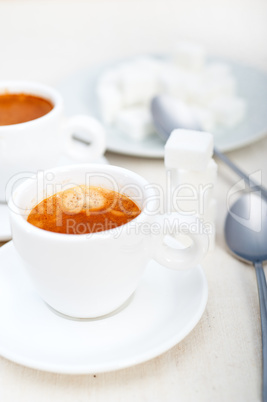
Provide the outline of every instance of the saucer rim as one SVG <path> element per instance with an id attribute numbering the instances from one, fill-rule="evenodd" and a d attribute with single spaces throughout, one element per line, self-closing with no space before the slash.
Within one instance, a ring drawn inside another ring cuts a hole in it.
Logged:
<path id="1" fill-rule="evenodd" d="M 106 373 L 128 368 L 151 360 L 163 354 L 182 341 L 194 328 L 200 320 L 206 308 L 208 297 L 208 285 L 207 280 L 201 265 L 197 264 L 195 267 L 200 275 L 202 283 L 201 301 L 199 303 L 198 307 L 189 321 L 178 334 L 171 337 L 167 340 L 158 344 L 147 352 L 139 354 L 137 358 L 129 358 L 117 360 L 110 362 L 90 365 L 90 364 L 75 365 L 69 364 L 64 365 L 55 363 L 50 364 L 39 362 L 39 359 L 27 358 L 14 353 L 7 352 L 0 346 L 0 356 L 1 356 L 15 363 L 29 368 L 51 373 L 60 374 L 78 375 Z M 10 241 L 0 248 L 0 261 L 2 253 L 10 253 L 15 250 L 13 241 Z"/>

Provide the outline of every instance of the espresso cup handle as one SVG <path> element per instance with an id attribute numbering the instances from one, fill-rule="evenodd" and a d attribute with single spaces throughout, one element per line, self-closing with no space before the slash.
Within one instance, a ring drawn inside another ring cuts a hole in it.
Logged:
<path id="1" fill-rule="evenodd" d="M 186 216 L 175 213 L 161 215 L 157 220 L 160 235 L 152 235 L 152 258 L 160 264 L 169 268 L 177 270 L 191 268 L 201 262 L 208 250 L 209 242 L 209 238 L 204 227 L 197 216 Z M 178 248 L 178 243 L 174 236 L 179 234 L 188 237 L 191 243 L 190 246 L 183 248 Z M 170 246 L 170 239 L 174 243 Z M 175 243 L 176 247 L 172 247 Z"/>
<path id="2" fill-rule="evenodd" d="M 63 132 L 65 143 L 65 154 L 73 160 L 81 162 L 93 162 L 100 158 L 104 153 L 106 149 L 106 134 L 104 128 L 97 120 L 92 117 L 83 115 L 77 115 L 68 119 L 63 128 Z"/>

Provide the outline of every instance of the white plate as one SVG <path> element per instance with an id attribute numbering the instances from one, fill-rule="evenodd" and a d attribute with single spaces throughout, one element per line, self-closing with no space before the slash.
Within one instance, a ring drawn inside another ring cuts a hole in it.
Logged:
<path id="1" fill-rule="evenodd" d="M 9 215 L 8 208 L 7 204 L 1 204 L 0 202 L 0 241 L 7 241 L 11 239 L 12 238 L 11 229 L 9 221 Z M 70 160 L 71 159 L 65 157 L 61 157 L 58 163 L 58 166 L 69 164 L 73 164 L 74 162 Z M 106 158 L 104 157 L 100 157 L 95 163 L 107 164 L 108 162 Z"/>
<path id="2" fill-rule="evenodd" d="M 240 124 L 233 128 L 227 129 L 218 129 L 214 131 L 215 137 L 215 145 L 223 152 L 232 150 L 249 144 L 263 137 L 267 132 L 267 115 L 266 111 L 267 103 L 267 74 L 254 68 L 231 61 L 227 61 L 220 59 L 211 58 L 210 60 L 228 63 L 237 82 L 237 93 L 247 101 L 247 110 L 245 118 Z M 64 99 L 66 113 L 69 115 L 80 113 L 89 114 L 101 120 L 98 108 L 95 94 L 95 90 L 98 77 L 106 70 L 119 64 L 113 63 L 91 68 L 75 73 L 62 83 L 58 88 Z M 108 135 L 108 150 L 119 153 L 128 155 L 157 158 L 164 156 L 164 143 L 155 135 L 141 142 L 136 142 L 120 133 L 118 130 L 106 127 Z"/>
<path id="3" fill-rule="evenodd" d="M 0 248 L 0 355 L 12 361 L 32 368 L 59 373 L 77 374 L 106 372 L 131 366 L 148 360 L 157 356 L 171 348 L 184 338 L 195 326 L 201 317 L 205 309 L 208 293 L 207 283 L 202 268 L 198 266 L 190 270 L 177 272 L 163 267 L 151 261 L 148 266 L 138 288 L 135 293 L 121 310 L 102 319 L 80 320 L 68 319 L 55 313 L 39 298 L 21 265 L 21 261 L 14 248 L 12 241 Z"/>

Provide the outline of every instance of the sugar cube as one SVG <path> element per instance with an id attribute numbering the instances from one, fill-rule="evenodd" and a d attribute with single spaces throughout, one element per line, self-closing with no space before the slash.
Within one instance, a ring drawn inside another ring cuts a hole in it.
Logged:
<path id="1" fill-rule="evenodd" d="M 100 78 L 98 82 L 98 86 L 106 85 L 110 85 L 114 86 L 118 88 L 119 82 L 119 73 L 118 69 L 114 69 L 108 70 L 103 73 Z"/>
<path id="2" fill-rule="evenodd" d="M 194 170 L 201 170 L 206 169 L 213 153 L 213 138 L 212 134 L 205 132 L 181 129 L 177 129 L 172 131 L 171 135 L 165 145 L 165 165 L 167 169 L 172 168 Z"/>
<path id="3" fill-rule="evenodd" d="M 144 107 L 134 107 L 130 108 L 123 109 L 118 113 L 115 125 L 121 132 L 128 136 L 132 139 L 138 141 L 142 140 L 154 132 L 154 128 L 151 115 L 148 109 Z"/>
<path id="4" fill-rule="evenodd" d="M 187 95 L 186 88 L 186 84 L 183 78 L 184 78 L 184 72 L 177 68 L 171 65 L 164 67 L 159 77 L 159 81 L 160 91 L 161 93 L 177 97 L 181 100 L 186 100 Z"/>
<path id="5" fill-rule="evenodd" d="M 181 42 L 177 46 L 174 52 L 173 58 L 173 62 L 179 66 L 189 70 L 198 70 L 202 69 L 205 63 L 206 54 L 204 49 L 200 46 L 196 44 L 192 43 Z"/>
<path id="6" fill-rule="evenodd" d="M 228 96 L 226 97 L 231 97 L 235 96 L 236 88 L 236 82 L 233 77 L 229 76 L 218 80 L 210 80 L 205 83 L 205 87 L 203 90 L 205 99 L 207 100 L 211 100 L 217 97 Z"/>
<path id="7" fill-rule="evenodd" d="M 199 106 L 203 106 L 209 108 L 210 104 L 214 99 L 222 97 L 234 97 L 236 92 L 236 81 L 230 76 L 218 79 L 208 79 L 203 78 L 203 79 L 195 89 L 191 97 L 191 101 L 199 105 Z"/>
<path id="8" fill-rule="evenodd" d="M 176 206 L 177 207 L 184 212 L 189 212 L 194 210 L 198 215 L 206 216 L 207 212 L 209 215 L 209 208 L 211 199 L 212 199 L 217 177 L 217 165 L 214 159 L 210 159 L 207 168 L 203 170 L 198 170 L 194 171 L 182 169 L 170 169 L 169 171 L 172 190 Z"/>
<path id="9" fill-rule="evenodd" d="M 158 91 L 158 81 L 157 72 L 152 69 L 145 63 L 135 63 L 133 62 L 128 64 L 123 65 L 120 69 L 120 88 L 122 93 L 123 99 L 125 106 L 132 106 L 138 104 L 147 104 L 151 99 Z"/>
<path id="10" fill-rule="evenodd" d="M 232 127 L 242 120 L 246 110 L 246 105 L 245 101 L 241 98 L 236 97 L 234 98 L 221 97 L 213 100 L 210 105 L 210 109 L 214 114 L 215 119 L 216 123 L 225 126 Z"/>
<path id="11" fill-rule="evenodd" d="M 198 190 L 200 186 L 209 186 L 214 187 L 217 177 L 217 165 L 214 159 L 210 159 L 206 168 L 202 170 L 190 170 L 180 169 L 176 170 L 175 175 L 175 180 L 176 184 L 189 184 L 193 186 Z"/>
<path id="12" fill-rule="evenodd" d="M 212 192 L 213 188 L 209 186 L 201 186 L 196 187 L 189 183 L 187 184 L 180 184 L 172 188 L 172 202 L 173 210 L 179 213 L 189 215 L 197 215 L 204 218 L 206 209 L 209 204 L 213 194 Z"/>
<path id="13" fill-rule="evenodd" d="M 215 116 L 214 112 L 207 108 L 199 106 L 193 105 L 191 105 L 190 108 L 192 113 L 195 117 L 195 119 L 198 123 L 201 128 L 205 131 L 212 131 L 214 128 L 216 123 L 215 120 Z"/>
<path id="14" fill-rule="evenodd" d="M 231 71 L 229 65 L 225 63 L 215 62 L 211 62 L 206 65 L 205 68 L 204 74 L 207 81 L 209 80 L 216 81 L 220 81 L 220 80 L 228 77 L 231 76 Z"/>
<path id="15" fill-rule="evenodd" d="M 181 100 L 190 102 L 194 97 L 196 92 L 198 93 L 202 87 L 202 75 L 200 74 L 184 70 L 174 66 L 168 66 L 162 70 L 162 72 L 159 77 L 159 82 L 160 88 L 162 93 L 170 95 L 176 97 Z"/>
<path id="16" fill-rule="evenodd" d="M 122 97 L 119 89 L 112 85 L 107 85 L 103 84 L 98 86 L 96 92 L 99 106 L 102 119 L 107 124 L 112 124 L 114 121 L 117 115 L 122 106 Z"/>

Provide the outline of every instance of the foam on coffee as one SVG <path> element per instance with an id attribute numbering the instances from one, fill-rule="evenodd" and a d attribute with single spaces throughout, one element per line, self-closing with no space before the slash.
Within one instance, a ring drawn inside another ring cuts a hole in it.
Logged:
<path id="1" fill-rule="evenodd" d="M 28 222 L 39 228 L 52 232 L 70 234 L 81 234 L 98 232 L 111 229 L 127 223 L 139 215 L 141 211 L 134 201 L 123 194 L 100 187 L 80 185 L 55 194 L 45 199 L 33 208 L 28 217 Z"/>

